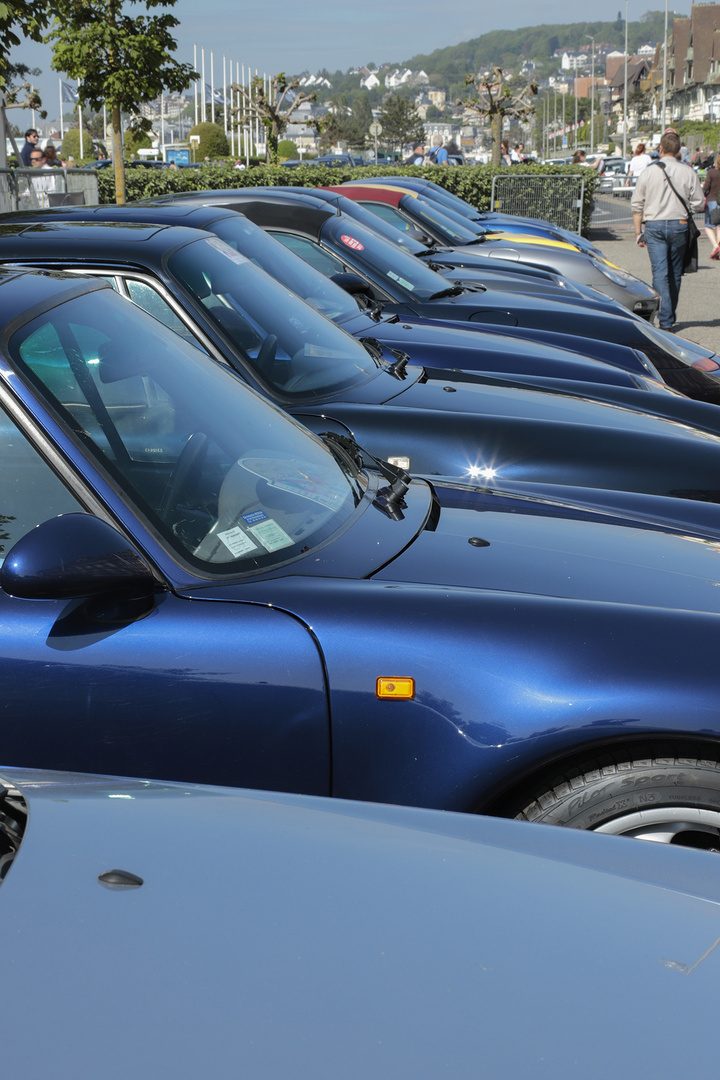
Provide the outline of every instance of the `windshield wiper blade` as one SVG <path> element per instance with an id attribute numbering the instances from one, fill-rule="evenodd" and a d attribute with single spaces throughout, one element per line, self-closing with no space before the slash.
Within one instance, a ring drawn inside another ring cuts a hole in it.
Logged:
<path id="1" fill-rule="evenodd" d="M 466 291 L 463 286 L 457 285 L 447 288 L 431 295 L 428 299 L 432 301 L 447 297 L 459 295 Z"/>
<path id="2" fill-rule="evenodd" d="M 404 497 L 413 478 L 401 468 L 371 454 L 363 448 L 350 436 L 330 431 L 321 433 L 320 437 L 332 448 L 337 447 L 355 463 L 364 459 L 371 461 L 384 478 L 389 481 L 389 485 L 379 489 L 373 501 L 374 505 L 394 521 L 404 520 L 402 510 L 406 508 Z"/>

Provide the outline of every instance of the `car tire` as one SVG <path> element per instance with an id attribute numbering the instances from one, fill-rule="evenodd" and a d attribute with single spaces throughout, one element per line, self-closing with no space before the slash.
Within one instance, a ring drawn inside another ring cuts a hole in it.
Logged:
<path id="1" fill-rule="evenodd" d="M 557 777 L 551 785 L 543 789 L 515 816 L 520 819 L 716 851 L 720 851 L 720 762 L 711 758 L 659 756 L 613 761 L 587 760 L 569 775 Z"/>

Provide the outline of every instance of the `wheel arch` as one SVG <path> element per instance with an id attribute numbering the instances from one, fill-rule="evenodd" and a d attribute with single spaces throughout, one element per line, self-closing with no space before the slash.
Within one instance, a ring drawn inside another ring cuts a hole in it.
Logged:
<path id="1" fill-rule="evenodd" d="M 670 734 L 660 732 L 642 735 L 608 738 L 588 743 L 538 763 L 485 793 L 469 808 L 470 812 L 502 817 L 513 817 L 539 793 L 583 774 L 590 768 L 616 764 L 629 760 L 668 757 L 704 758 L 720 762 L 720 738 L 704 735 Z"/>

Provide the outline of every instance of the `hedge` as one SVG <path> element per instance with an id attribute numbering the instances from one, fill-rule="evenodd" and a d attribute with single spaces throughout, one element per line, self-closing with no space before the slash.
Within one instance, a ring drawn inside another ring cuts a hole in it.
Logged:
<path id="1" fill-rule="evenodd" d="M 349 179 L 361 180 L 366 177 L 401 175 L 427 177 L 482 211 L 490 208 L 493 175 L 511 175 L 518 167 L 484 165 L 474 166 L 403 166 L 351 168 L 331 168 L 323 166 L 302 166 L 287 168 L 281 166 L 263 165 L 244 170 L 235 169 L 231 164 L 204 164 L 195 169 L 126 169 L 127 201 L 177 192 L 257 186 L 297 186 L 314 187 L 340 184 Z M 586 168 L 582 222 L 584 232 L 588 225 L 593 203 L 593 194 L 598 178 L 594 169 Z M 548 177 L 577 174 L 579 166 L 529 165 L 522 168 L 523 173 Z M 112 170 L 101 170 L 98 175 L 100 202 L 115 202 L 115 185 Z M 526 215 L 542 217 L 547 207 L 543 199 L 534 209 L 528 208 Z"/>

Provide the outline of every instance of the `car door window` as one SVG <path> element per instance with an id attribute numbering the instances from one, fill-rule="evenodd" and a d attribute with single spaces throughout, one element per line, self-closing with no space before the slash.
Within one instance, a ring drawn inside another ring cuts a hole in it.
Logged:
<path id="1" fill-rule="evenodd" d="M 124 278 L 129 298 L 140 307 L 190 343 L 206 352 L 202 345 L 168 303 L 153 286 L 146 282 L 130 278 Z"/>
<path id="2" fill-rule="evenodd" d="M 376 216 L 386 221 L 401 231 L 410 231 L 414 230 L 418 227 L 409 220 L 398 210 L 394 207 L 388 204 L 371 201 L 359 203 Z"/>
<path id="3" fill-rule="evenodd" d="M 14 544 L 28 532 L 49 518 L 62 514 L 83 512 L 84 508 L 75 498 L 10 417 L 0 410 L 0 444 L 2 448 L 2 466 L 0 470 L 0 564 Z"/>
<path id="4" fill-rule="evenodd" d="M 273 231 L 272 235 L 311 266 L 323 273 L 327 278 L 335 274 L 344 272 L 348 269 L 342 261 L 322 248 L 319 244 L 306 238 L 295 234 Z"/>

